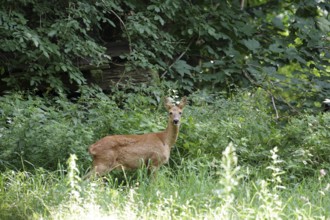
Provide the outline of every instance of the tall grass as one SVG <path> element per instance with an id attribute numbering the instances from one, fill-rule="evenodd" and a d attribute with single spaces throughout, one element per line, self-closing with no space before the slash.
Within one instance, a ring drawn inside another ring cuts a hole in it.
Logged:
<path id="1" fill-rule="evenodd" d="M 209 161 L 204 158 L 192 160 L 183 160 L 175 171 L 169 167 L 164 167 L 160 170 L 156 179 L 147 178 L 146 171 L 141 170 L 133 177 L 122 181 L 115 179 L 115 175 L 109 175 L 103 179 L 91 181 L 82 181 L 79 177 L 75 155 L 71 156 L 67 165 L 68 169 L 55 172 L 50 172 L 40 169 L 35 170 L 36 173 L 7 171 L 0 174 L 0 219 L 141 219 L 327 219 L 330 215 L 329 206 L 330 202 L 329 189 L 330 178 L 324 173 L 316 178 L 307 179 L 299 183 L 292 183 L 285 186 L 280 180 L 283 173 L 280 166 L 281 162 L 277 154 L 277 149 L 273 149 L 269 156 L 273 159 L 268 168 L 259 179 L 249 179 L 249 173 L 246 167 L 238 167 L 236 151 L 234 144 L 229 144 L 223 152 L 222 161 Z"/>
<path id="2" fill-rule="evenodd" d="M 146 171 L 142 169 L 132 173 L 111 173 L 103 179 L 83 182 L 80 178 L 91 163 L 91 159 L 86 150 L 89 144 L 107 134 L 122 134 L 158 131 L 166 126 L 166 117 L 160 103 L 149 104 L 152 98 L 137 94 L 126 95 L 120 106 L 104 95 L 97 97 L 82 96 L 75 104 L 64 98 L 45 99 L 17 94 L 0 97 L 0 189 L 0 219 L 250 219 L 327 219 L 330 215 L 330 178 L 328 173 L 330 151 L 329 144 L 329 134 L 330 114 L 310 115 L 302 115 L 290 118 L 286 121 L 274 121 L 264 93 L 241 93 L 229 100 L 216 97 L 205 100 L 200 94 L 191 95 L 192 104 L 186 108 L 178 141 L 172 152 L 170 164 L 160 169 L 156 179 L 149 178 Z"/>
<path id="3" fill-rule="evenodd" d="M 88 146 L 105 135 L 114 134 L 137 134 L 160 131 L 166 127 L 167 118 L 162 102 L 157 103 L 152 97 L 138 94 L 127 94 L 121 102 L 111 100 L 122 96 L 117 94 L 112 97 L 100 94 L 94 97 L 82 96 L 74 103 L 62 97 L 52 98 L 31 97 L 25 94 L 11 94 L 0 98 L 0 170 L 10 169 L 19 170 L 32 170 L 36 167 L 42 167 L 48 170 L 56 170 L 59 163 L 64 165 L 70 154 L 75 154 L 80 159 L 76 162 L 81 169 L 85 170 L 91 165 L 91 158 L 87 151 Z M 284 180 L 302 179 L 308 175 L 314 175 L 315 171 L 330 166 L 329 158 L 330 150 L 329 134 L 330 114 L 308 115 L 302 115 L 290 118 L 286 120 L 274 121 L 272 117 L 272 110 L 269 106 L 267 94 L 261 92 L 251 93 L 243 92 L 230 99 L 225 99 L 215 96 L 205 101 L 201 94 L 196 94 L 189 97 L 191 104 L 185 108 L 179 138 L 172 153 L 170 166 L 176 167 L 182 158 L 197 159 L 202 155 L 210 160 L 214 158 L 220 161 L 222 157 L 222 153 L 229 142 L 238 146 L 237 151 L 240 165 L 253 166 L 253 172 L 265 170 L 270 160 L 267 153 L 276 146 L 279 150 L 279 154 L 285 162 L 281 165 L 288 175 L 284 176 Z"/>

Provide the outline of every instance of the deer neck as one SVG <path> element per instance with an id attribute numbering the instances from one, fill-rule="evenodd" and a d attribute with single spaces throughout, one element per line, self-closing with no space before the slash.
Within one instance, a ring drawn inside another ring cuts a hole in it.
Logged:
<path id="1" fill-rule="evenodd" d="M 169 118 L 167 127 L 165 131 L 165 142 L 171 149 L 175 143 L 177 139 L 179 131 L 179 126 L 181 125 L 175 125 L 173 124 L 171 118 L 170 120 Z"/>

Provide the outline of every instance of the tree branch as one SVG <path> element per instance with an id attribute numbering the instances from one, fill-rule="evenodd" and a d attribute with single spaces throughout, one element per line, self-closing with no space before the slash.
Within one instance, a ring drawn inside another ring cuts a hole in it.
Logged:
<path id="1" fill-rule="evenodd" d="M 271 91 L 266 90 L 263 86 L 262 88 L 262 84 L 258 83 L 250 77 L 246 71 L 244 70 L 242 70 L 243 73 L 246 78 L 254 85 L 258 87 L 263 89 L 270 95 L 272 103 L 276 116 L 276 120 L 280 119 L 279 118 L 279 116 L 277 108 L 275 103 L 275 99 L 274 96 Z"/>
<path id="2" fill-rule="evenodd" d="M 171 69 L 174 64 L 183 57 L 186 52 L 187 52 L 193 41 L 193 39 L 191 39 L 189 43 L 185 49 L 175 60 L 168 68 L 168 70 L 166 70 L 161 76 L 162 79 L 167 73 L 170 68 Z"/>
<path id="3" fill-rule="evenodd" d="M 117 13 L 111 9 L 109 11 L 115 15 L 122 25 L 124 29 L 127 36 L 129 45 L 129 50 L 131 54 L 132 50 L 130 35 L 128 33 L 125 23 L 123 21 Z"/>

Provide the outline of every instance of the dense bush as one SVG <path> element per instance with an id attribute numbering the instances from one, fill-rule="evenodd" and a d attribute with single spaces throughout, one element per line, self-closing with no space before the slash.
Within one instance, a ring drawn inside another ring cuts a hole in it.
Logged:
<path id="1" fill-rule="evenodd" d="M 308 171 L 308 173 L 314 173 L 317 167 L 325 168 L 329 167 L 330 161 L 329 157 L 330 151 L 330 144 L 329 140 L 330 136 L 329 130 L 330 126 L 330 114 L 326 113 L 325 114 L 313 115 L 306 115 L 299 117 L 293 118 L 283 130 L 281 139 L 281 144 L 284 152 L 291 156 L 286 159 L 287 169 L 295 174 L 301 175 L 303 171 Z"/>
<path id="2" fill-rule="evenodd" d="M 0 145 L 1 151 L 1 156 L 0 160 L 3 165 L 10 168 L 21 168 L 25 166 L 39 166 L 50 169 L 56 169 L 59 163 L 63 164 L 71 153 L 78 154 L 80 158 L 87 159 L 87 154 L 86 147 L 98 137 L 97 134 L 110 132 L 106 129 L 106 124 L 119 114 L 113 114 L 114 111 L 118 111 L 110 100 L 102 99 L 98 99 L 97 104 L 90 101 L 88 102 L 74 104 L 64 98 L 50 99 L 26 97 L 26 95 L 16 94 L 7 96 L 1 97 L 1 141 Z"/>
<path id="3" fill-rule="evenodd" d="M 240 94 L 231 99 L 217 98 L 211 103 L 206 103 L 194 106 L 194 103 L 190 108 L 187 121 L 183 125 L 182 143 L 183 147 L 195 155 L 201 152 L 211 155 L 220 155 L 229 142 L 232 142 L 239 146 L 237 150 L 240 155 L 242 160 L 252 162 L 258 163 L 262 152 L 267 152 L 275 145 L 272 142 L 279 132 L 276 128 L 267 102 L 269 99 L 265 94 L 256 92 L 255 94 L 245 93 Z M 198 96 L 193 97 L 198 100 Z"/>
<path id="4" fill-rule="evenodd" d="M 177 166 L 177 172 L 170 168 L 164 166 L 158 173 L 157 178 L 147 178 L 146 170 L 139 170 L 136 178 L 126 178 L 125 182 L 120 182 L 112 175 L 89 181 L 81 181 L 75 155 L 71 155 L 65 167 L 55 171 L 48 171 L 41 168 L 33 172 L 8 170 L 0 173 L 0 218 L 20 220 L 31 219 L 78 219 L 82 220 L 97 219 L 165 219 L 216 219 L 325 219 L 330 215 L 330 211 L 327 207 L 330 202 L 329 191 L 330 193 L 329 176 L 325 174 L 320 176 L 305 179 L 297 184 L 286 184 L 281 181 L 283 176 L 281 159 L 276 148 L 269 152 L 270 159 L 268 168 L 264 173 L 249 181 L 242 177 L 242 173 L 246 177 L 251 176 L 244 167 L 237 166 L 237 156 L 233 144 L 229 144 L 225 149 L 216 164 L 212 161 L 208 162 L 203 158 L 188 159 Z M 209 172 L 210 168 L 216 172 Z"/>
<path id="5" fill-rule="evenodd" d="M 87 95 L 81 97 L 74 102 L 62 97 L 54 98 L 47 98 L 33 97 L 22 94 L 14 94 L 1 97 L 0 161 L 4 168 L 27 169 L 32 166 L 54 170 L 66 161 L 69 155 L 73 153 L 78 156 L 80 165 L 84 170 L 90 165 L 91 159 L 87 152 L 88 146 L 100 138 L 108 134 L 127 134 L 134 133 L 139 134 L 160 131 L 166 127 L 166 115 L 161 102 L 157 104 L 156 100 L 141 93 L 127 93 L 123 96 L 114 94 L 111 98 L 101 94 L 93 97 Z M 219 160 L 225 147 L 231 142 L 236 146 L 240 164 L 262 168 L 268 165 L 269 159 L 269 150 L 278 147 L 280 156 L 285 160 L 284 169 L 293 177 L 298 177 L 308 174 L 313 174 L 316 168 L 325 167 L 330 164 L 328 157 L 329 153 L 328 133 L 330 114 L 316 115 L 303 115 L 291 118 L 288 123 L 275 120 L 274 110 L 269 106 L 270 98 L 263 91 L 257 91 L 253 93 L 241 92 L 230 99 L 221 98 L 221 94 L 209 95 L 205 100 L 202 92 L 196 93 L 190 96 L 190 106 L 185 109 L 181 130 L 178 141 L 172 152 L 170 166 L 176 167 L 184 159 L 205 158 L 209 161 Z M 121 99 L 120 109 L 113 100 Z"/>
<path id="6" fill-rule="evenodd" d="M 82 71 L 86 65 L 112 64 L 109 55 L 117 51 L 107 51 L 106 45 L 118 41 L 126 43 L 128 50 L 118 55 L 126 62 L 123 74 L 133 69 L 142 69 L 141 74 L 147 70 L 152 70 L 157 77 L 178 82 L 180 90 L 195 91 L 199 88 L 206 88 L 231 92 L 233 88 L 251 85 L 262 87 L 271 93 L 282 107 L 295 111 L 303 107 L 311 108 L 319 106 L 322 99 L 329 94 L 329 16 L 329 5 L 324 1 L 290 1 L 250 0 L 242 1 L 242 6 L 238 0 L 226 1 L 216 1 L 206 0 L 193 2 L 180 0 L 164 1 L 157 0 L 149 1 L 119 1 L 88 0 L 76 2 L 62 0 L 57 3 L 28 0 L 11 1 L 5 0 L 0 3 L 0 57 L 0 74 L 4 74 L 4 80 L 11 90 L 24 82 L 33 89 L 63 92 L 65 87 L 62 83 L 68 81 L 80 85 L 87 83 Z"/>
<path id="7" fill-rule="evenodd" d="M 269 161 L 268 154 L 271 149 L 278 147 L 280 156 L 284 161 L 283 167 L 285 171 L 289 173 L 289 178 L 299 178 L 305 175 L 313 175 L 318 169 L 327 167 L 330 163 L 328 155 L 330 154 L 329 141 L 329 135 L 330 115 L 320 113 L 315 115 L 303 114 L 295 117 L 291 117 L 288 122 L 286 118 L 276 119 L 275 110 L 271 106 L 271 97 L 260 90 L 252 94 L 245 92 L 239 94 L 231 99 L 225 99 L 217 98 L 211 103 L 203 103 L 191 106 L 186 116 L 186 119 L 182 126 L 182 130 L 179 141 L 177 145 L 182 152 L 194 158 L 206 155 L 210 158 L 214 157 L 219 158 L 222 152 L 229 142 L 233 142 L 237 147 L 237 153 L 241 164 L 263 169 Z M 198 95 L 195 99 L 201 102 L 201 96 Z"/>
<path id="8" fill-rule="evenodd" d="M 86 80 L 83 76 L 79 67 L 84 59 L 88 60 L 87 64 L 94 64 L 98 65 L 109 60 L 109 56 L 105 55 L 105 47 L 99 44 L 91 36 L 91 30 L 98 31 L 100 23 L 111 23 L 111 21 L 103 16 L 104 12 L 95 5 L 83 2 L 71 3 L 65 0 L 60 1 L 55 4 L 53 2 L 21 1 L 14 2 L 5 0 L 1 2 L 0 12 L 0 20 L 1 26 L 0 33 L 1 39 L 0 60 L 0 74 L 6 73 L 3 79 L 10 89 L 30 86 L 32 88 L 41 88 L 44 90 L 55 90 L 62 93 L 65 88 L 63 81 L 69 81 L 79 85 L 84 84 Z"/>
<path id="9" fill-rule="evenodd" d="M 17 94 L 7 95 L 0 98 L 1 119 L 0 120 L 0 147 L 1 151 L 0 156 L 0 162 L 4 167 L 20 169 L 27 168 L 31 166 L 42 167 L 53 170 L 60 164 L 64 163 L 70 154 L 76 154 L 80 160 L 81 165 L 89 166 L 91 159 L 87 152 L 88 146 L 100 138 L 109 134 L 120 134 L 139 133 L 155 131 L 159 131 L 167 120 L 163 117 L 159 117 L 159 112 L 152 112 L 152 107 L 148 99 L 141 95 L 118 94 L 115 98 L 120 104 L 122 109 L 119 108 L 116 103 L 102 93 L 98 93 L 92 98 L 90 95 L 93 91 L 89 91 L 74 102 L 63 97 L 49 98 L 34 97 L 24 94 Z"/>

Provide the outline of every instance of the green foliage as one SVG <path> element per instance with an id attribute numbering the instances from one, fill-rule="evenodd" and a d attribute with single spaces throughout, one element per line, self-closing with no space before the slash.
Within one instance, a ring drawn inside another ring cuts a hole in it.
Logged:
<path id="1" fill-rule="evenodd" d="M 132 39 L 132 48 L 138 48 L 132 55 L 140 66 L 161 70 L 160 75 L 179 82 L 180 87 L 185 90 L 192 91 L 199 87 L 206 87 L 221 90 L 225 87 L 232 86 L 244 86 L 250 84 L 263 88 L 274 96 L 282 108 L 294 110 L 304 107 L 312 108 L 317 107 L 322 99 L 329 94 L 329 55 L 328 50 L 329 32 L 327 15 L 330 7 L 323 2 L 310 1 L 294 2 L 284 1 L 280 2 L 268 1 L 248 1 L 248 6 L 242 11 L 236 1 L 224 1 L 220 2 L 200 1 L 193 4 L 185 1 L 176 1 L 164 4 L 158 1 L 154 1 L 141 7 L 134 4 L 127 4 L 135 13 L 127 19 L 128 34 Z M 300 68 L 293 68 L 296 64 Z M 181 27 L 187 27 L 184 31 Z"/>
<path id="2" fill-rule="evenodd" d="M 263 90 L 259 90 L 253 94 L 244 92 L 236 96 L 229 100 L 210 95 L 203 97 L 203 93 L 196 93 L 191 98 L 194 104 L 185 111 L 184 119 L 179 139 L 177 144 L 179 154 L 172 155 L 172 158 L 178 157 L 190 157 L 197 158 L 203 155 L 211 157 L 221 158 L 221 153 L 229 142 L 233 142 L 237 146 L 237 153 L 241 164 L 248 164 L 253 167 L 266 168 L 266 164 L 269 162 L 268 151 L 276 147 L 281 150 L 279 154 L 284 161 L 283 168 L 288 174 L 284 180 L 291 181 L 296 178 L 299 179 L 307 175 L 313 175 L 316 170 L 328 166 L 329 162 L 328 156 L 329 154 L 328 132 L 329 128 L 329 114 L 307 115 L 302 115 L 292 118 L 288 123 L 283 120 L 276 121 L 275 110 L 269 107 L 271 99 Z"/>
<path id="3" fill-rule="evenodd" d="M 34 88 L 42 87 L 56 90 L 61 93 L 65 87 L 62 80 L 67 79 L 79 85 L 84 84 L 85 80 L 80 71 L 77 59 L 89 59 L 91 63 L 99 64 L 106 61 L 110 58 L 104 54 L 105 48 L 100 45 L 91 36 L 92 31 L 97 31 L 100 27 L 100 23 L 110 23 L 111 21 L 104 17 L 103 11 L 93 4 L 86 2 L 73 3 L 66 1 L 61 1 L 54 4 L 53 2 L 23 1 L 2 1 L 0 9 L 0 21 L 1 25 L 0 34 L 1 38 L 0 43 L 2 45 L 0 51 L 2 58 L 0 62 L 0 66 L 5 68 L 9 76 L 4 79 L 11 88 L 24 86 L 24 82 Z"/>
<path id="4" fill-rule="evenodd" d="M 240 160 L 252 164 L 260 165 L 267 158 L 266 154 L 277 144 L 280 136 L 280 131 L 277 127 L 272 117 L 272 111 L 268 106 L 268 102 L 269 98 L 261 91 L 254 94 L 248 93 L 242 93 L 231 99 L 220 98 L 221 96 L 215 94 L 216 98 L 207 100 L 200 99 L 200 94 L 196 93 L 192 98 L 195 102 L 185 114 L 185 120 L 183 123 L 179 141 L 183 148 L 188 150 L 189 154 L 196 156 L 202 152 L 211 155 L 215 155 L 221 158 L 221 153 L 230 141 L 240 147 L 236 151 L 240 156 Z"/>
<path id="5" fill-rule="evenodd" d="M 127 1 L 85 1 L 74 3 L 63 0 L 54 5 L 52 2 L 31 1 L 3 1 L 1 5 L 0 54 L 0 73 L 5 74 L 5 82 L 13 88 L 25 81 L 33 88 L 40 88 L 40 84 L 49 90 L 54 88 L 62 93 L 64 87 L 63 82 L 66 78 L 78 85 L 86 84 L 86 80 L 79 69 L 82 59 L 84 64 L 94 63 L 99 64 L 109 61 L 104 44 L 119 40 L 128 43 L 129 53 L 120 55 L 127 60 L 126 71 L 138 68 L 157 72 L 159 77 L 178 82 L 179 89 L 192 92 L 201 87 L 231 93 L 233 88 L 249 86 L 261 87 L 271 94 L 277 102 L 279 109 L 296 111 L 305 108 L 311 109 L 320 105 L 320 101 L 329 95 L 329 18 L 330 6 L 323 1 L 289 1 L 247 0 L 245 5 L 240 5 L 238 1 L 214 1 L 206 0 L 194 2 L 177 0 L 164 2 L 157 0 L 147 2 Z"/>
<path id="6" fill-rule="evenodd" d="M 320 114 L 315 116 L 313 115 L 306 115 L 301 117 L 293 118 L 285 128 L 283 132 L 282 141 L 283 147 L 287 146 L 286 152 L 293 156 L 286 159 L 287 167 L 294 175 L 301 175 L 301 170 L 308 171 L 307 173 L 313 173 L 317 167 L 326 167 L 329 162 L 329 153 L 330 155 L 329 139 L 330 114 Z"/>
<path id="7" fill-rule="evenodd" d="M 79 167 L 85 170 L 91 163 L 91 158 L 87 152 L 88 146 L 104 136 L 114 134 L 140 134 L 160 131 L 166 128 L 167 117 L 163 108 L 163 99 L 157 100 L 158 95 L 163 93 L 155 88 L 149 88 L 150 96 L 145 96 L 146 90 L 142 93 L 136 90 L 131 93 L 119 93 L 109 97 L 97 92 L 92 96 L 93 91 L 89 90 L 73 103 L 64 97 L 50 98 L 34 97 L 18 93 L 1 97 L 0 106 L 0 133 L 1 137 L 0 148 L 0 162 L 3 169 L 7 168 L 21 170 L 29 170 L 33 167 L 41 167 L 51 170 L 57 169 L 59 164 L 64 164 L 71 154 L 77 155 Z M 315 170 L 327 167 L 330 163 L 328 157 L 329 153 L 329 114 L 309 115 L 302 115 L 293 117 L 287 122 L 283 120 L 276 120 L 275 109 L 270 107 L 271 97 L 261 89 L 253 93 L 243 91 L 229 99 L 221 98 L 221 94 L 203 91 L 197 92 L 189 97 L 191 105 L 185 109 L 178 141 L 172 152 L 169 166 L 175 169 L 184 159 L 207 158 L 211 160 L 221 160 L 224 148 L 231 142 L 236 146 L 239 164 L 254 167 L 261 170 L 266 168 L 270 160 L 268 155 L 270 150 L 276 147 L 279 149 L 279 154 L 283 161 L 282 169 L 289 174 L 283 179 L 290 181 L 315 174 Z M 115 104 L 114 100 L 118 101 L 119 105 Z"/>
<path id="8" fill-rule="evenodd" d="M 224 152 L 223 161 L 215 163 L 204 158 L 190 159 L 183 162 L 178 168 L 179 172 L 166 168 L 160 170 L 156 179 L 151 181 L 140 176 L 121 185 L 117 185 L 111 176 L 106 177 L 107 183 L 100 179 L 93 181 L 80 181 L 74 155 L 69 158 L 67 168 L 52 172 L 41 169 L 36 169 L 33 174 L 25 171 L 21 172 L 8 171 L 0 173 L 0 219 L 133 219 L 166 219 L 170 217 L 174 219 L 301 219 L 323 219 L 330 215 L 328 207 L 329 201 L 329 175 L 304 179 L 296 185 L 289 184 L 284 188 L 277 188 L 279 175 L 272 175 L 280 169 L 275 150 L 267 155 L 275 159 L 269 162 L 273 170 L 253 180 L 245 181 L 236 175 L 250 176 L 245 167 L 237 168 L 236 163 L 235 148 L 230 144 Z M 216 172 L 209 172 L 215 168 Z M 275 183 L 270 187 L 269 183 Z"/>
<path id="9" fill-rule="evenodd" d="M 76 154 L 81 158 L 88 160 L 87 146 L 92 143 L 95 139 L 100 137 L 95 134 L 104 135 L 109 132 L 107 125 L 108 121 L 113 122 L 118 114 L 112 113 L 118 111 L 110 100 L 105 96 L 98 100 L 97 104 L 87 98 L 75 104 L 63 98 L 49 99 L 45 99 L 17 94 L 1 97 L 1 135 L 0 150 L 1 148 L 0 161 L 3 167 L 18 168 L 34 166 L 55 170 L 59 163 L 64 164 L 70 154 Z"/>

